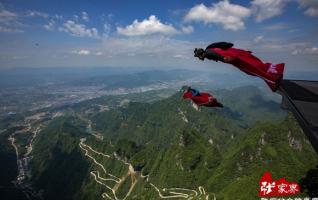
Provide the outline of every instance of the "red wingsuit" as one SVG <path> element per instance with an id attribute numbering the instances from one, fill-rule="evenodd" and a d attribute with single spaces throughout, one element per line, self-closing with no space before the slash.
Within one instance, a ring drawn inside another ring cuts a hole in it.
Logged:
<path id="1" fill-rule="evenodd" d="M 204 93 L 204 92 L 199 93 L 199 95 L 195 96 L 194 97 L 191 91 L 186 91 L 188 92 L 184 92 L 183 97 L 185 99 L 190 99 L 196 104 L 199 106 L 214 107 L 223 107 L 223 105 L 217 101 L 217 99 L 213 97 L 213 96 L 208 93 Z"/>
<path id="2" fill-rule="evenodd" d="M 252 52 L 234 48 L 209 48 L 209 46 L 206 50 L 207 55 L 212 54 L 213 56 L 217 55 L 220 61 L 231 64 L 238 68 L 245 73 L 253 76 L 257 76 L 263 79 L 274 92 L 278 89 L 278 81 L 283 78 L 284 63 L 279 64 L 275 65 L 270 63 L 264 63 L 258 58 L 253 55 L 252 56 Z M 206 57 L 209 59 L 209 56 Z"/>

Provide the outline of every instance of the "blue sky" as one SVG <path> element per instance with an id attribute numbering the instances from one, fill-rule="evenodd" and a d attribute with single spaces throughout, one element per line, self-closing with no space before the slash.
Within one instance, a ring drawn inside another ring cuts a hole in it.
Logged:
<path id="1" fill-rule="evenodd" d="M 229 41 L 234 43 L 237 48 L 249 49 L 265 61 L 274 63 L 285 62 L 289 71 L 318 71 L 318 0 L 252 0 L 193 1 L 187 0 L 149 1 L 77 0 L 70 0 L 66 1 L 58 0 L 0 0 L 0 68 L 29 67 L 123 66 L 160 67 L 166 68 L 173 67 L 191 68 L 195 66 L 203 68 L 214 65 L 219 69 L 223 69 L 222 64 L 215 64 L 208 61 L 202 62 L 193 57 L 193 47 L 206 47 L 209 43 L 219 41 Z"/>

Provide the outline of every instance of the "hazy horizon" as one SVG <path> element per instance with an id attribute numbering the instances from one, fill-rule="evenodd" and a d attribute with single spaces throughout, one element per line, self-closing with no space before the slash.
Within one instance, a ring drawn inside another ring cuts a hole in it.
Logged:
<path id="1" fill-rule="evenodd" d="M 9 1 L 3 0 L 0 3 L 0 44 L 0 68 L 29 67 L 70 67 L 74 66 L 85 67 L 107 66 L 122 67 L 149 67 L 168 68 L 172 67 L 191 68 L 208 68 L 212 65 L 217 69 L 227 71 L 225 64 L 208 61 L 202 62 L 193 57 L 193 48 L 198 47 L 204 48 L 212 42 L 221 41 L 233 42 L 236 47 L 250 50 L 265 62 L 279 63 L 285 62 L 287 71 L 317 71 L 318 55 L 317 21 L 318 11 L 317 4 L 312 1 L 297 0 L 293 1 L 286 0 L 278 1 L 243 0 L 231 1 L 227 0 L 215 1 L 186 1 L 174 0 L 166 4 L 141 0 L 133 2 L 119 3 L 115 1 L 98 1 L 94 2 L 82 1 L 71 1 L 62 4 L 58 2 L 33 0 L 26 2 L 18 0 Z"/>

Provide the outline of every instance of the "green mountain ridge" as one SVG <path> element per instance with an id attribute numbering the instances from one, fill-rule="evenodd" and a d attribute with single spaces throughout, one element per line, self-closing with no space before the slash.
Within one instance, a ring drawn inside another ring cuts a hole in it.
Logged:
<path id="1" fill-rule="evenodd" d="M 156 187 L 165 195 L 177 188 L 182 188 L 199 191 L 202 186 L 206 192 L 205 196 L 190 196 L 194 199 L 205 199 L 208 194 L 211 200 L 215 193 L 217 199 L 258 199 L 258 182 L 265 171 L 271 171 L 275 180 L 283 177 L 291 181 L 296 181 L 305 176 L 307 171 L 317 164 L 318 158 L 296 122 L 292 117 L 277 109 L 279 105 L 263 97 L 255 87 L 248 88 L 244 87 L 230 91 L 218 91 L 218 97 L 227 106 L 223 109 L 203 108 L 199 111 L 195 110 L 189 101 L 183 100 L 180 92 L 166 99 L 151 103 L 132 102 L 126 107 L 121 107 L 98 113 L 90 117 L 94 131 L 102 134 L 105 140 L 98 140 L 93 136 L 85 131 L 84 122 L 76 117 L 60 117 L 55 119 L 41 132 L 34 145 L 33 179 L 38 189 L 44 189 L 44 198 L 49 199 L 101 199 L 103 194 L 112 195 L 111 191 L 104 186 L 96 182 L 92 173 L 100 172 L 104 178 L 101 167 L 96 164 L 79 145 L 81 138 L 86 138 L 85 144 L 90 146 L 94 150 L 108 155 L 108 157 L 98 154 L 87 147 L 88 154 L 92 156 L 111 173 L 123 180 L 115 194 L 121 199 L 130 194 L 126 199 L 161 199 Z M 132 174 L 129 168 L 124 162 L 131 164 L 134 169 Z"/>

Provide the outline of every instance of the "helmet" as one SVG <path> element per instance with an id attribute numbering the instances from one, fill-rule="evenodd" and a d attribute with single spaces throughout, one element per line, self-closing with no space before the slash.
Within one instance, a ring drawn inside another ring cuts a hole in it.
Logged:
<path id="1" fill-rule="evenodd" d="M 201 48 L 195 48 L 194 53 L 194 57 L 197 57 L 202 60 L 204 59 L 204 55 L 203 55 L 205 51 Z"/>
<path id="2" fill-rule="evenodd" d="M 194 53 L 194 57 L 198 57 L 202 55 L 204 52 L 205 51 L 201 48 L 195 48 Z"/>

